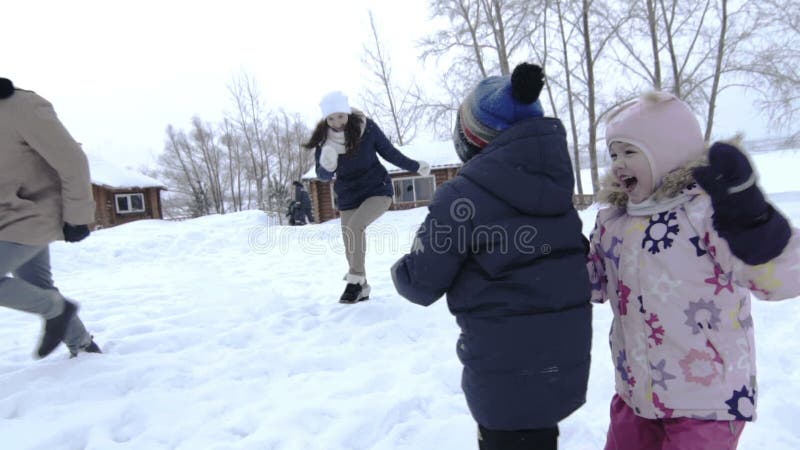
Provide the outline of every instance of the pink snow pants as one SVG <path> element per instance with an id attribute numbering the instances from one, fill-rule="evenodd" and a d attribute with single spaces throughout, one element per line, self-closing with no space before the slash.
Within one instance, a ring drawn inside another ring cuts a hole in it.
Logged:
<path id="1" fill-rule="evenodd" d="M 719 421 L 684 418 L 664 419 L 648 419 L 637 416 L 634 412 L 616 393 L 611 401 L 611 420 L 607 436 L 605 450 L 735 450 L 746 421 Z"/>

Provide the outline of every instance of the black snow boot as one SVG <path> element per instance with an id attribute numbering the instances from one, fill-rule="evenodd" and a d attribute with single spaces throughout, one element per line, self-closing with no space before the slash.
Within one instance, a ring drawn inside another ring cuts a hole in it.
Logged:
<path id="1" fill-rule="evenodd" d="M 46 320 L 43 334 L 36 354 L 39 358 L 43 358 L 47 356 L 61 343 L 65 336 L 69 322 L 76 313 L 77 309 L 76 305 L 68 300 L 64 300 L 64 307 L 61 314 L 51 319 Z"/>
<path id="2" fill-rule="evenodd" d="M 340 303 L 351 304 L 367 300 L 369 299 L 370 287 L 368 284 L 352 283 L 348 283 L 340 299 Z"/>
<path id="3" fill-rule="evenodd" d="M 92 339 L 89 344 L 86 345 L 79 348 L 78 352 L 70 349 L 70 358 L 74 358 L 77 357 L 79 352 L 93 353 L 97 353 L 101 354 L 103 353 L 99 347 L 93 339 L 93 336 L 91 336 Z"/>

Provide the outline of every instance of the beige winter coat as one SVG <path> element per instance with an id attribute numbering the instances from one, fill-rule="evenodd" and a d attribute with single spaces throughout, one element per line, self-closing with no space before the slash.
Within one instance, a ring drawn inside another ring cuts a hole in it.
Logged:
<path id="1" fill-rule="evenodd" d="M 53 241 L 63 239 L 62 227 L 64 222 L 76 225 L 94 223 L 94 203 L 87 159 L 80 146 L 71 136 L 59 120 L 51 104 L 34 92 L 17 89 L 9 98 L 0 99 L 0 240 L 32 245 L 46 245 Z"/>

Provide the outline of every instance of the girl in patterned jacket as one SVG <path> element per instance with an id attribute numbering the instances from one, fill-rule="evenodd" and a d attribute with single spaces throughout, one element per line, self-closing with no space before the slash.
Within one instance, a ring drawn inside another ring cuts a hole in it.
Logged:
<path id="1" fill-rule="evenodd" d="M 606 450 L 650 450 L 735 449 L 745 423 L 754 420 L 757 391 L 753 323 L 750 313 L 750 293 L 763 300 L 782 300 L 800 295 L 800 243 L 797 230 L 768 203 L 757 185 L 755 173 L 747 157 L 732 144 L 716 143 L 706 152 L 699 124 L 687 104 L 670 94 L 653 91 L 612 111 L 606 125 L 606 139 L 613 166 L 604 183 L 599 200 L 611 206 L 599 211 L 591 240 L 588 260 L 593 302 L 610 302 L 614 314 L 610 342 L 616 380 Z"/>

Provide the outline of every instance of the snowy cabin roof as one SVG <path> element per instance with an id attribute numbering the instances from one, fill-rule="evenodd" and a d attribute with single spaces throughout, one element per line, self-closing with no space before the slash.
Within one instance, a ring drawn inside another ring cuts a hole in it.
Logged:
<path id="1" fill-rule="evenodd" d="M 411 144 L 397 147 L 399 151 L 409 158 L 416 160 L 423 160 L 429 163 L 432 169 L 455 167 L 460 167 L 463 163 L 458 157 L 451 140 L 441 141 L 422 140 L 418 141 L 414 140 Z M 381 163 L 385 166 L 389 173 L 401 173 L 406 171 L 386 161 L 379 156 Z M 306 180 L 315 179 L 316 175 L 315 168 L 313 167 L 303 175 L 302 179 Z"/>
<path id="2" fill-rule="evenodd" d="M 116 165 L 97 155 L 88 154 L 87 156 L 90 168 L 91 181 L 93 184 L 113 188 L 140 188 L 157 187 L 167 189 L 164 184 L 150 177 L 130 169 L 124 168 Z"/>

